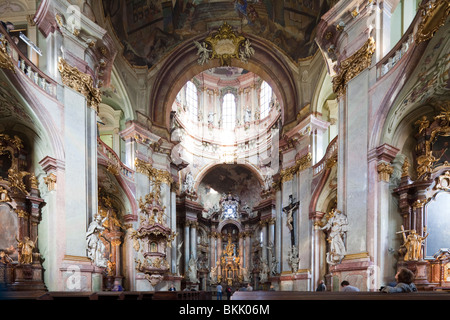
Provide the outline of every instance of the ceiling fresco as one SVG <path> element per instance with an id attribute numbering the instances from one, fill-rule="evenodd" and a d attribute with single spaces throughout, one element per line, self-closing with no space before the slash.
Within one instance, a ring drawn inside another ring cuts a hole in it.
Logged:
<path id="1" fill-rule="evenodd" d="M 105 17 L 109 18 L 116 34 L 124 48 L 122 53 L 131 65 L 152 67 L 173 48 L 178 44 L 195 36 L 216 29 L 226 21 L 240 32 L 247 33 L 271 42 L 295 61 L 311 56 L 316 52 L 317 46 L 314 41 L 315 29 L 320 18 L 329 8 L 327 0 L 282 1 L 272 0 L 231 0 L 227 1 L 187 0 L 160 1 L 154 0 L 102 0 Z"/>

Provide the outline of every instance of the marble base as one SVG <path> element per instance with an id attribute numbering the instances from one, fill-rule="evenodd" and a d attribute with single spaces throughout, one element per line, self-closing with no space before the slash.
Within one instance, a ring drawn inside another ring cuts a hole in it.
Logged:
<path id="1" fill-rule="evenodd" d="M 293 273 L 284 273 L 280 275 L 279 280 L 279 291 L 311 291 L 311 275 L 309 271 L 303 271 L 305 272 Z"/>
<path id="2" fill-rule="evenodd" d="M 43 281 L 42 272 L 42 267 L 38 264 L 32 264 L 28 265 L 17 265 L 14 269 L 14 281 L 9 287 L 8 285 L 8 290 L 21 291 L 46 291 L 47 289 Z"/>
<path id="3" fill-rule="evenodd" d="M 327 286 L 328 289 L 335 292 L 340 291 L 340 283 L 346 279 L 351 285 L 360 289 L 360 291 L 378 291 L 376 280 L 371 278 L 375 276 L 376 274 L 372 272 L 373 263 L 370 261 L 370 257 L 366 254 L 356 254 L 354 255 L 349 255 L 344 258 L 341 263 L 330 267 L 330 274 L 326 277 L 328 281 Z"/>

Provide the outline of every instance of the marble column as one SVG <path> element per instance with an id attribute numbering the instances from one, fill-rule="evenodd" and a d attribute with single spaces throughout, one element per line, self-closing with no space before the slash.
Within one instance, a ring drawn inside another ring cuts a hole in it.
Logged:
<path id="1" fill-rule="evenodd" d="M 261 222 L 262 236 L 262 260 L 268 262 L 267 251 L 267 242 L 268 236 L 267 227 L 267 223 L 266 221 L 262 222 L 264 221 Z"/>
<path id="2" fill-rule="evenodd" d="M 170 220 L 169 224 L 172 231 L 176 232 L 177 228 L 176 227 L 176 192 L 172 190 L 171 190 L 170 194 L 171 198 L 170 209 L 170 214 L 169 218 Z M 175 237 L 175 240 L 173 241 L 171 249 L 170 248 L 171 254 L 171 267 L 172 273 L 176 274 L 177 272 L 177 265 L 176 265 L 178 257 L 177 248 L 178 242 Z"/>
<path id="3" fill-rule="evenodd" d="M 189 221 L 187 221 L 185 222 L 184 233 L 184 260 L 185 272 L 187 275 L 189 265 L 190 253 L 190 226 Z"/>
<path id="4" fill-rule="evenodd" d="M 270 269 L 272 270 L 272 268 L 273 254 L 276 258 L 276 251 L 274 234 L 275 228 L 275 220 L 276 219 L 272 218 L 268 221 L 268 243 L 273 246 L 272 248 L 271 255 L 268 257 Z"/>
<path id="5" fill-rule="evenodd" d="M 243 266 L 244 256 L 244 242 L 245 234 L 244 232 L 240 232 L 239 235 L 239 255 L 241 267 Z"/>
<path id="6" fill-rule="evenodd" d="M 250 274 L 250 269 L 251 263 L 250 265 L 251 257 L 251 237 L 249 232 L 246 233 L 245 245 L 246 249 L 245 250 L 245 266 L 247 269 Z"/>
<path id="7" fill-rule="evenodd" d="M 215 232 L 211 232 L 209 236 L 210 246 L 210 266 L 211 268 L 215 266 L 216 264 L 216 240 L 215 242 L 216 237 L 214 233 Z"/>
<path id="8" fill-rule="evenodd" d="M 220 258 L 222 254 L 222 235 L 219 233 L 217 237 L 217 259 L 220 263 Z M 221 274 L 222 271 L 219 263 L 219 269 L 218 274 Z"/>
<path id="9" fill-rule="evenodd" d="M 197 257 L 197 227 L 198 223 L 196 221 L 191 223 L 191 238 L 190 242 L 191 248 L 191 252 L 190 252 L 193 258 L 196 259 Z"/>

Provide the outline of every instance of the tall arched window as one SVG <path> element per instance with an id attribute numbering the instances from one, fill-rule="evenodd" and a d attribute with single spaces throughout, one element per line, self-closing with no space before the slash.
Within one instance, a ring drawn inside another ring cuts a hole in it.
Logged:
<path id="1" fill-rule="evenodd" d="M 189 114 L 191 115 L 191 119 L 195 121 L 199 120 L 198 119 L 198 100 L 197 89 L 194 83 L 190 81 L 188 81 L 186 85 L 186 102 Z"/>
<path id="2" fill-rule="evenodd" d="M 263 81 L 260 91 L 260 118 L 262 119 L 268 116 L 270 109 L 270 103 L 272 99 L 272 89 L 267 82 Z"/>
<path id="3" fill-rule="evenodd" d="M 223 98 L 222 113 L 223 127 L 226 129 L 234 129 L 236 121 L 236 107 L 235 96 L 231 93 L 226 93 Z"/>

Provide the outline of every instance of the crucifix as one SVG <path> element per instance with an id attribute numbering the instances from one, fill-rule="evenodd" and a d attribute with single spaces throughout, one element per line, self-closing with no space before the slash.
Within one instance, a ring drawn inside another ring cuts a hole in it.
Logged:
<path id="1" fill-rule="evenodd" d="M 297 210 L 299 206 L 299 201 L 295 202 L 292 195 L 289 195 L 289 204 L 285 207 L 283 208 L 283 212 L 286 213 L 287 217 L 287 224 L 289 231 L 290 229 L 291 237 L 291 245 L 295 245 L 294 218 L 294 214 L 295 210 Z"/>

